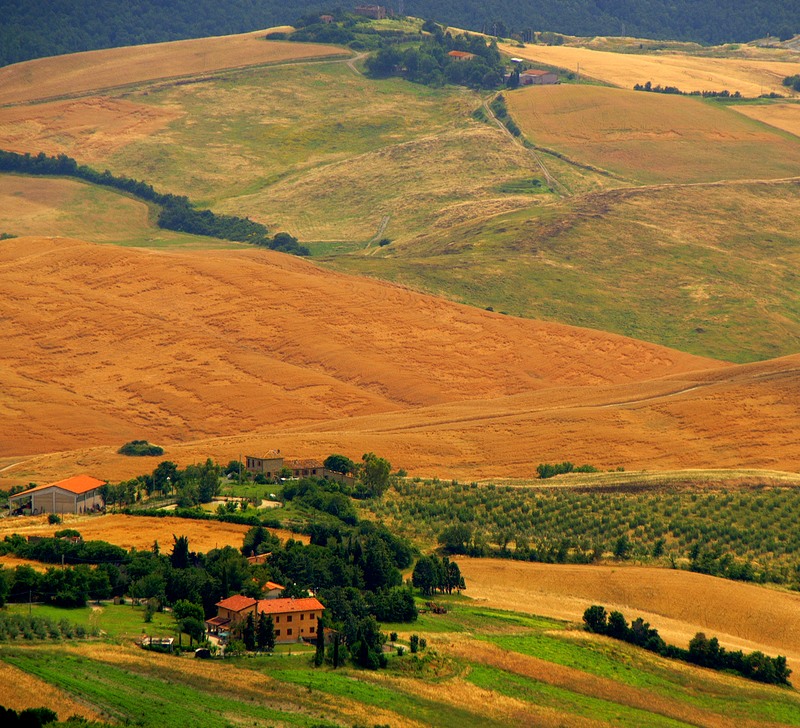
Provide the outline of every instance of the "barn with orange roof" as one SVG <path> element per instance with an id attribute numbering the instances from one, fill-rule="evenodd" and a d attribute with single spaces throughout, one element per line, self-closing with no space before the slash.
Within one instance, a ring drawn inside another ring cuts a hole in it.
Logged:
<path id="1" fill-rule="evenodd" d="M 105 506 L 101 491 L 106 482 L 88 475 L 78 475 L 50 484 L 38 486 L 9 497 L 9 506 L 12 513 L 35 514 L 49 513 L 64 514 L 78 514 L 101 510 Z"/>

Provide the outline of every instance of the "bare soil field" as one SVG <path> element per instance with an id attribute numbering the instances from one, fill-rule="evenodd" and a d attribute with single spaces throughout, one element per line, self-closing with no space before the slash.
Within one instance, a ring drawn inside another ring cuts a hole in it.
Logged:
<path id="1" fill-rule="evenodd" d="M 62 524 L 56 525 L 48 524 L 45 516 L 15 517 L 0 519 L 0 536 L 16 533 L 23 535 L 52 536 L 55 531 L 66 528 L 77 529 L 85 540 L 101 540 L 128 549 L 149 550 L 157 540 L 160 548 L 168 553 L 172 549 L 173 536 L 188 536 L 191 551 L 203 552 L 226 546 L 240 547 L 248 526 L 214 521 L 203 521 L 173 517 L 139 517 L 108 513 L 103 515 L 64 515 Z M 269 529 L 283 540 L 290 538 L 308 543 L 309 538 L 278 529 Z"/>
<path id="2" fill-rule="evenodd" d="M 290 256 L 260 250 L 208 252 L 201 256 L 97 246 L 66 239 L 16 238 L 0 244 L 0 277 L 5 295 L 2 300 L 3 378 L 0 405 L 4 425 L 2 455 L 9 456 L 103 444 L 118 446 L 138 436 L 162 443 L 247 432 L 269 424 L 283 427 L 464 400 L 497 398 L 553 387 L 632 382 L 716 366 L 716 362 L 618 336 L 564 326 L 510 318 L 465 307 L 383 283 L 330 273 Z"/>
<path id="3" fill-rule="evenodd" d="M 596 604 L 622 611 L 629 621 L 639 616 L 650 622 L 667 641 L 686 647 L 697 631 L 719 637 L 721 644 L 732 649 L 761 650 L 769 654 L 785 654 L 794 670 L 800 669 L 800 594 L 780 591 L 691 572 L 648 567 L 541 564 L 492 559 L 459 558 L 458 562 L 468 586 L 467 594 L 489 606 L 580 622 L 586 607 Z"/>
<path id="4" fill-rule="evenodd" d="M 594 86 L 562 85 L 542 87 L 530 87 L 506 94 L 511 114 L 527 137 L 537 145 L 558 150 L 573 158 L 645 183 L 716 181 L 730 179 L 766 179 L 796 176 L 800 163 L 800 144 L 769 127 L 753 123 L 728 108 L 694 98 L 631 91 Z"/>
<path id="5" fill-rule="evenodd" d="M 761 105 L 740 105 L 731 107 L 739 113 L 800 137 L 800 103 L 773 103 Z"/>
<path id="6" fill-rule="evenodd" d="M 728 90 L 732 93 L 739 91 L 743 96 L 753 97 L 772 92 L 786 94 L 786 88 L 782 86 L 782 79 L 797 72 L 797 64 L 786 61 L 769 61 L 744 58 L 711 58 L 679 53 L 645 54 L 624 54 L 565 46 L 546 46 L 530 45 L 523 48 L 500 43 L 501 50 L 517 57 L 566 69 L 594 79 L 631 90 L 635 84 L 651 81 L 653 85 L 674 86 L 685 92 L 709 90 Z"/>
<path id="7" fill-rule="evenodd" d="M 349 55 L 348 51 L 332 46 L 263 40 L 265 30 L 243 34 L 93 51 L 33 60 L 0 68 L 0 106 L 85 94 L 94 90 L 118 87 L 163 79 L 208 74 L 223 70 L 267 64 Z"/>
<path id="8" fill-rule="evenodd" d="M 48 707 L 57 712 L 59 721 L 65 721 L 73 715 L 79 715 L 90 721 L 104 720 L 102 715 L 77 701 L 65 692 L 36 677 L 0 660 L 0 705 L 19 711 L 29 708 Z"/>
<path id="9" fill-rule="evenodd" d="M 22 106 L 0 106 L 0 142 L 4 150 L 35 154 L 41 152 L 51 155 L 63 153 L 80 159 L 81 163 L 90 164 L 106 159 L 118 149 L 134 141 L 152 135 L 183 115 L 182 110 L 146 105 L 123 99 L 93 96 L 77 99 Z"/>

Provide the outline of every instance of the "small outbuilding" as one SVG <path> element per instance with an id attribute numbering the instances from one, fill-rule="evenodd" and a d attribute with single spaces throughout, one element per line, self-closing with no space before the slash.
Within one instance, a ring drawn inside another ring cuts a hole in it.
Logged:
<path id="1" fill-rule="evenodd" d="M 9 506 L 12 513 L 16 512 L 31 515 L 47 513 L 66 514 L 78 514 L 101 510 L 104 506 L 104 501 L 100 490 L 107 482 L 88 475 L 78 475 L 64 480 L 30 489 L 9 497 Z"/>

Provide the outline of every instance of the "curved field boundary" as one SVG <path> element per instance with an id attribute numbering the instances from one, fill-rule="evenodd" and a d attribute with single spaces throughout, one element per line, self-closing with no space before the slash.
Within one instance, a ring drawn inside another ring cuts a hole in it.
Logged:
<path id="1" fill-rule="evenodd" d="M 625 88 L 632 88 L 635 84 L 650 81 L 654 84 L 675 86 L 686 92 L 697 90 L 728 90 L 733 94 L 736 90 L 746 97 L 756 97 L 763 93 L 773 92 L 787 94 L 787 89 L 781 85 L 783 78 L 797 72 L 797 63 L 734 58 L 706 58 L 677 53 L 654 55 L 617 53 L 565 46 L 543 46 L 533 45 L 522 48 L 500 43 L 500 51 L 528 60 L 567 69 L 583 77 L 587 77 Z"/>
<path id="2" fill-rule="evenodd" d="M 584 610 L 592 604 L 604 604 L 608 610 L 619 609 L 630 619 L 641 616 L 660 632 L 664 639 L 685 647 L 696 632 L 703 631 L 709 636 L 716 636 L 726 648 L 786 655 L 793 670 L 800 669 L 800 595 L 686 571 L 651 567 L 544 564 L 490 559 L 459 558 L 458 563 L 467 583 L 468 595 L 491 607 L 513 610 L 581 623 Z"/>
<path id="3" fill-rule="evenodd" d="M 19 104 L 61 98 L 158 80 L 177 79 L 254 66 L 321 59 L 342 56 L 349 58 L 352 54 L 339 47 L 317 44 L 307 44 L 264 40 L 265 30 L 238 35 L 224 36 L 87 52 L 34 60 L 0 69 L 0 105 Z"/>

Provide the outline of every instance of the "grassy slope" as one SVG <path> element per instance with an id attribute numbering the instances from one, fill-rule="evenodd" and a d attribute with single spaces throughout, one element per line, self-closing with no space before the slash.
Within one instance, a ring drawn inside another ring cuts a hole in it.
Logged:
<path id="1" fill-rule="evenodd" d="M 397 630 L 404 644 L 412 631 L 428 638 L 430 647 L 423 659 L 391 657 L 389 671 L 376 673 L 347 669 L 311 669 L 309 656 L 291 655 L 230 660 L 222 664 L 145 653 L 133 647 L 92 644 L 57 648 L 51 645 L 5 646 L 2 659 L 71 693 L 115 719 L 149 726 L 188 719 L 198 726 L 226 725 L 234 714 L 259 724 L 313 725 L 321 723 L 453 726 L 558 725 L 568 721 L 570 725 L 717 725 L 767 721 L 796 726 L 800 720 L 800 702 L 795 691 L 773 688 L 667 661 L 631 647 L 602 638 L 589 638 L 566 623 L 482 608 L 461 597 L 441 598 L 451 608 L 447 615 L 423 614 L 416 625 L 384 625 L 385 630 Z"/>
<path id="2" fill-rule="evenodd" d="M 799 285 L 797 275 L 800 204 L 796 183 L 743 183 L 732 186 L 670 188 L 591 195 L 467 224 L 423 238 L 417 246 L 394 246 L 371 257 L 338 258 L 327 262 L 338 269 L 382 277 L 450 296 L 463 302 L 520 315 L 597 328 L 665 344 L 686 351 L 741 362 L 784 355 L 796 351 L 800 342 Z"/>
<path id="3" fill-rule="evenodd" d="M 544 121 L 530 133 L 535 142 L 560 150 L 578 163 L 613 168 L 627 183 L 544 154 L 542 160 L 573 197 L 559 201 L 545 188 L 524 183 L 543 176 L 533 157 L 495 128 L 470 119 L 482 98 L 464 89 L 430 89 L 396 80 L 370 81 L 341 61 L 243 70 L 191 83 L 145 84 L 125 92 L 125 104 L 174 115 L 168 126 L 112 148 L 94 164 L 150 181 L 158 187 L 185 194 L 220 211 L 245 214 L 300 236 L 325 263 L 341 270 L 389 279 L 480 307 L 616 332 L 732 361 L 752 361 L 794 352 L 800 339 L 796 270 L 799 201 L 794 184 L 648 189 L 632 194 L 596 194 L 612 186 L 648 182 L 784 176 L 792 173 L 800 144 L 796 138 L 702 101 L 586 86 L 523 90 L 510 98 L 532 98 L 536 92 L 553 93 L 563 101 L 532 110 Z M 182 241 L 137 229 L 122 238 L 135 244 L 160 245 Z M 81 131 L 71 128 L 67 151 L 80 159 Z M 378 233 L 393 240 L 390 246 L 365 248 Z M 54 143 L 53 128 L 40 142 Z M 25 142 L 36 148 L 36 134 Z"/>

